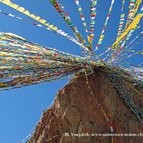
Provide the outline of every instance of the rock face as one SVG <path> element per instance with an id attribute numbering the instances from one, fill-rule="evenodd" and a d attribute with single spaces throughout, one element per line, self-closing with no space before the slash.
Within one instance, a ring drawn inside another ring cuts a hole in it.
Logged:
<path id="1" fill-rule="evenodd" d="M 130 109 L 124 102 L 120 97 L 119 93 L 117 92 L 109 78 L 102 73 L 98 71 L 94 73 L 87 76 L 83 73 L 81 73 L 72 79 L 69 84 L 65 86 L 62 90 L 60 90 L 55 99 L 54 103 L 48 110 L 44 111 L 41 119 L 38 124 L 34 133 L 30 139 L 29 139 L 28 143 L 143 143 L 143 123 L 141 123 Z M 131 93 L 130 97 L 141 111 L 143 111 L 143 93 L 139 92 L 138 89 L 135 90 L 128 85 L 125 81 L 123 84 L 124 88 Z M 118 136 L 113 136 L 113 134 L 125 134 Z M 133 136 L 133 134 L 139 135 L 138 137 Z M 109 135 L 112 133 L 112 136 Z"/>

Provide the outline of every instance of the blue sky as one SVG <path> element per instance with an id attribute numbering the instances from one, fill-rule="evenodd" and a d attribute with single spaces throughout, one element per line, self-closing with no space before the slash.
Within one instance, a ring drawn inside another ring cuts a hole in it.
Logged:
<path id="1" fill-rule="evenodd" d="M 62 88 L 68 81 L 69 79 L 59 80 L 48 83 L 43 83 L 22 88 L 6 91 L 0 92 L 0 112 L 1 116 L 0 121 L 0 143 L 15 143 L 25 138 L 35 126 L 39 120 L 43 111 L 49 107 L 52 103 L 58 90 Z M 0 32 L 9 32 L 14 33 L 21 36 L 25 38 L 29 41 L 35 42 L 41 45 L 50 47 L 70 53 L 80 55 L 81 51 L 79 47 L 70 41 L 63 37 L 56 34 L 34 26 L 0 14 Z M 37 1 L 29 0 L 12 0 L 12 1 L 24 7 L 33 13 L 34 13 L 45 19 L 49 22 L 57 26 L 61 29 L 73 36 L 74 36 L 71 30 L 53 7 L 48 0 L 35 0 Z M 115 6 L 112 13 L 112 24 L 110 21 L 106 32 L 105 42 L 103 42 L 103 46 L 107 47 L 111 45 L 115 39 L 115 34 L 117 31 L 117 27 L 119 20 L 119 14 L 118 16 L 120 10 L 121 4 L 116 1 Z M 96 43 L 100 33 L 103 26 L 103 21 L 105 20 L 107 12 L 110 2 L 102 0 L 99 4 L 98 9 L 98 13 L 96 21 L 95 35 L 95 39 L 94 44 Z M 62 4 L 65 5 L 65 8 L 69 13 L 74 24 L 78 27 L 80 32 L 84 35 L 84 32 L 76 6 L 73 0 L 61 0 Z M 28 20 L 34 21 L 22 14 L 0 3 L 0 9 L 6 12 L 14 14 Z M 82 0 L 82 4 L 83 8 L 87 21 L 89 28 L 89 11 L 90 1 Z"/>

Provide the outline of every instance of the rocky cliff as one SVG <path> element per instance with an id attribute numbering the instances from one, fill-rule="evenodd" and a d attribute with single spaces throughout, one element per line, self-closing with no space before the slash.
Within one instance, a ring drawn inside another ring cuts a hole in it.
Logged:
<path id="1" fill-rule="evenodd" d="M 81 73 L 77 75 L 61 90 L 59 92 L 56 97 L 53 105 L 47 110 L 43 114 L 32 136 L 27 143 L 143 143 L 143 123 L 138 118 L 128 104 L 126 104 L 119 92 L 112 81 L 102 72 L 96 71 L 96 72 L 88 75 Z M 121 81 L 116 83 L 116 86 L 122 84 L 123 87 L 129 95 L 129 103 L 133 102 L 134 104 L 142 113 L 143 109 L 143 94 L 140 88 L 134 88 L 126 81 Z"/>

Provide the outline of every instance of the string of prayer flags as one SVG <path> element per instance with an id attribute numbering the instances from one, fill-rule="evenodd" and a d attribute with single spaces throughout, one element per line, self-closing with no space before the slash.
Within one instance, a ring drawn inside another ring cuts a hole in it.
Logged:
<path id="1" fill-rule="evenodd" d="M 103 29 L 102 27 L 102 32 L 101 33 L 97 44 L 95 50 L 97 50 L 102 43 L 105 36 L 105 30 L 107 26 L 110 16 L 111 12 L 112 12 L 113 6 L 115 2 L 115 0 L 112 0 L 110 6 L 106 19 L 104 25 Z"/>
<path id="2" fill-rule="evenodd" d="M 49 30 L 55 32 L 55 33 L 65 37 L 78 45 L 83 48 L 87 50 L 88 50 L 85 46 L 76 39 L 71 36 L 68 35 L 68 34 L 61 30 L 55 31 L 49 29 L 45 27 L 41 24 L 35 23 L 37 22 L 33 22 L 23 19 L 23 18 L 10 13 L 5 12 L 0 9 L 0 14 L 2 14 L 6 16 L 8 16 L 14 18 L 15 18 L 24 22 L 29 23 L 37 27 L 44 28 L 42 29 Z"/>
<path id="3" fill-rule="evenodd" d="M 137 35 L 130 43 L 126 45 L 123 51 L 118 55 L 118 59 L 122 57 L 124 57 L 128 55 L 128 52 L 136 52 L 133 50 L 132 49 L 143 40 L 143 31 Z M 139 40 L 139 38 L 140 38 L 140 39 Z M 135 42 L 135 43 L 134 44 L 134 42 Z M 120 55 L 120 56 L 119 57 L 119 55 Z"/>
<path id="4" fill-rule="evenodd" d="M 72 22 L 70 17 L 69 16 L 68 14 L 67 16 L 67 11 L 66 13 L 62 7 L 61 9 L 61 4 L 60 4 L 55 0 L 49 0 L 58 12 L 61 16 L 71 28 L 79 41 L 83 44 L 85 44 L 85 41 L 80 33 L 77 29 L 78 28 L 74 26 Z M 89 50 L 88 46 L 87 49 Z"/>
<path id="5" fill-rule="evenodd" d="M 46 47 L 42 47 L 37 44 L 30 42 L 23 38 L 14 34 L 8 33 L 0 33 L 0 79 L 1 77 L 0 84 L 0 88 L 4 89 L 8 89 L 25 86 L 35 84 L 40 82 L 49 81 L 60 78 L 67 75 L 72 74 L 83 69 L 86 65 L 87 67 L 95 64 L 93 61 L 85 60 L 87 59 L 79 56 L 77 56 L 73 55 L 50 48 Z"/>
<path id="6" fill-rule="evenodd" d="M 92 47 L 92 44 L 94 36 L 95 23 L 96 13 L 96 8 L 98 0 L 91 0 L 90 14 L 90 29 L 89 33 L 90 31 L 88 38 L 89 45 Z"/>
<path id="7" fill-rule="evenodd" d="M 138 15 L 137 13 L 137 16 L 133 19 L 131 23 L 128 22 L 128 23 L 124 31 L 121 36 L 117 38 L 112 47 L 115 48 L 118 46 L 116 45 L 120 43 L 118 42 L 120 42 L 128 36 L 128 37 L 132 37 L 131 36 L 132 34 L 136 29 L 139 23 L 143 16 L 143 5 L 140 11 Z M 139 8 L 140 3 L 141 4 L 140 0 L 136 2 L 137 7 L 136 5 L 136 7 Z M 134 0 L 133 3 L 135 2 Z M 129 38 L 126 39 L 128 40 Z M 128 35 L 129 33 L 129 36 Z"/>
<path id="8" fill-rule="evenodd" d="M 126 24 L 126 28 L 131 22 L 133 17 L 135 2 L 136 0 L 130 0 L 129 8 L 127 20 Z"/>
<path id="9" fill-rule="evenodd" d="M 87 24 L 86 23 L 84 14 L 81 6 L 79 0 L 75 0 L 75 4 L 77 5 L 78 11 L 80 15 L 80 17 L 83 23 L 84 28 L 86 33 L 88 32 Z"/>
<path id="10" fill-rule="evenodd" d="M 121 12 L 119 25 L 117 35 L 117 39 L 121 34 L 123 29 L 125 18 L 124 8 L 125 4 L 125 0 L 122 0 L 122 3 Z"/>
<path id="11" fill-rule="evenodd" d="M 134 17 L 138 10 L 140 5 L 141 5 L 142 0 L 136 0 L 136 2 L 134 8 L 133 17 Z"/>
<path id="12" fill-rule="evenodd" d="M 135 30 L 136 29 L 138 24 L 139 24 L 140 21 L 143 16 L 143 13 L 139 13 L 133 20 L 132 22 L 125 30 L 118 39 L 114 42 L 113 47 L 113 48 L 117 48 L 117 46 L 119 43 L 121 41 L 126 37 L 131 30 Z"/>
<path id="13" fill-rule="evenodd" d="M 96 0 L 91 0 L 90 13 L 90 22 L 89 20 L 90 27 L 88 31 L 87 26 L 87 21 L 85 21 L 85 17 L 83 14 L 83 10 L 78 0 L 73 0 L 78 8 L 78 11 L 84 27 L 86 36 L 81 35 L 76 26 L 74 26 L 69 15 L 65 10 L 64 6 L 56 0 L 48 0 L 54 7 L 72 30 L 76 38 L 73 37 L 63 31 L 56 26 L 49 23 L 44 19 L 36 15 L 31 13 L 24 8 L 18 5 L 13 3 L 9 0 L 0 0 L 0 2 L 26 15 L 36 21 L 33 22 L 29 21 L 22 18 L 13 14 L 5 12 L 2 10 L 0 10 L 0 14 L 20 20 L 31 24 L 37 27 L 52 31 L 57 34 L 61 35 L 75 43 L 84 49 L 83 52 L 84 57 L 70 54 L 52 48 L 40 46 L 40 45 L 29 41 L 17 35 L 10 33 L 0 33 L 0 90 L 12 89 L 43 82 L 52 81 L 57 79 L 61 79 L 69 75 L 75 74 L 84 70 L 93 72 L 94 68 L 99 66 L 105 68 L 105 73 L 110 72 L 110 75 L 112 75 L 116 72 L 119 77 L 125 78 L 132 83 L 136 83 L 143 84 L 142 59 L 137 64 L 135 69 L 134 61 L 131 59 L 129 64 L 128 60 L 130 57 L 134 58 L 135 55 L 139 57 L 143 56 L 143 51 L 139 46 L 143 40 L 142 23 L 143 11 L 142 0 L 130 0 L 129 4 L 124 0 L 120 1 L 121 3 L 121 11 L 117 12 L 119 14 L 120 18 L 118 27 L 115 40 L 112 44 L 104 47 L 102 45 L 105 35 L 105 31 L 107 27 L 110 18 L 111 12 L 117 11 L 113 7 L 116 0 L 110 0 L 109 2 L 110 6 L 106 17 L 105 22 L 100 34 L 95 50 L 97 52 L 92 52 L 93 46 L 93 42 L 95 35 L 94 31 L 96 24 L 95 19 L 98 13 L 98 8 L 100 8 L 100 1 Z M 88 44 L 83 37 L 87 36 Z M 125 6 L 129 6 L 127 12 Z M 127 22 L 125 21 L 127 18 Z M 97 47 L 101 46 L 101 48 Z"/>

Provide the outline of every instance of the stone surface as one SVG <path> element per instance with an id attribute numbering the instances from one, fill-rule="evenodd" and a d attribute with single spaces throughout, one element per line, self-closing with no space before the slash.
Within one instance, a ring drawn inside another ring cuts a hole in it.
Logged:
<path id="1" fill-rule="evenodd" d="M 135 134 L 142 133 L 143 135 L 143 123 L 139 122 L 133 113 L 120 97 L 109 78 L 108 78 L 101 72 L 96 72 L 91 74 L 86 78 L 85 74 L 81 73 L 73 78 L 62 90 L 60 90 L 55 99 L 54 103 L 48 110 L 44 111 L 41 119 L 38 124 L 34 133 L 28 142 L 29 143 L 143 143 L 143 136 L 135 137 L 125 137 L 119 136 L 121 137 L 99 136 L 99 137 L 93 135 L 95 134 L 102 134 L 111 133 L 113 127 L 114 133 L 122 134 L 129 133 Z M 132 89 L 128 84 L 124 82 L 123 84 L 125 89 L 132 93 L 132 99 L 139 108 L 143 111 L 143 92 L 139 95 L 137 91 Z M 75 135 L 81 135 L 81 138 Z"/>

